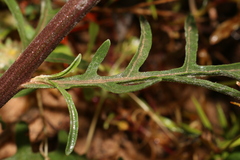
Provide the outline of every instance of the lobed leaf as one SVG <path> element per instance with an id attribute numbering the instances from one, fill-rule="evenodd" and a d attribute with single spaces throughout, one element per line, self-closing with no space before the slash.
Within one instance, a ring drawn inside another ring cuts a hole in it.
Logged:
<path id="1" fill-rule="evenodd" d="M 78 114 L 72 99 L 71 95 L 65 90 L 59 86 L 55 83 L 49 80 L 48 83 L 49 83 L 58 89 L 60 92 L 64 97 L 66 101 L 68 107 L 70 119 L 70 128 L 67 143 L 65 151 L 66 155 L 69 155 L 73 150 L 75 146 L 77 140 L 78 134 Z"/>
<path id="2" fill-rule="evenodd" d="M 104 59 L 109 49 L 110 45 L 110 40 L 106 40 L 98 49 L 95 54 L 86 71 L 82 76 L 86 78 L 91 78 L 97 76 L 97 71 L 99 67 L 99 66 Z"/>
<path id="3" fill-rule="evenodd" d="M 141 33 L 140 43 L 137 51 L 128 65 L 122 73 L 111 76 L 101 76 L 97 74 L 98 69 L 105 57 L 110 47 L 110 40 L 107 40 L 99 47 L 87 68 L 84 74 L 71 77 L 63 78 L 62 77 L 67 74 L 80 63 L 80 57 L 77 57 L 73 63 L 64 71 L 54 75 L 46 76 L 40 76 L 40 78 L 35 78 L 22 86 L 25 88 L 48 88 L 55 87 L 62 93 L 68 105 L 70 116 L 70 130 L 66 150 L 66 154 L 70 154 L 72 151 L 76 142 L 78 129 L 78 121 L 77 112 L 70 95 L 64 90 L 74 87 L 100 87 L 114 93 L 125 93 L 140 90 L 149 86 L 157 82 L 164 81 L 177 82 L 195 85 L 207 88 L 233 97 L 240 99 L 240 92 L 233 88 L 217 83 L 212 82 L 206 79 L 199 79 L 196 77 L 209 76 L 225 76 L 240 80 L 240 63 L 224 65 L 198 66 L 196 62 L 197 54 L 196 56 L 198 41 L 197 28 L 193 16 L 188 16 L 185 23 L 186 49 L 186 55 L 183 66 L 178 68 L 163 71 L 143 72 L 138 71 L 146 59 L 150 50 L 152 42 L 151 41 L 152 36 L 150 26 L 144 17 L 140 17 Z M 211 124 L 196 99 L 192 98 L 193 101 L 198 111 L 200 117 L 205 127 L 211 130 L 212 128 Z M 200 134 L 200 131 L 188 129 L 191 133 Z M 221 124 L 225 125 L 224 120 Z M 222 115 L 222 121 L 224 117 Z"/>
<path id="4" fill-rule="evenodd" d="M 158 79 L 153 79 L 146 82 L 140 83 L 140 84 L 124 85 L 119 84 L 112 82 L 104 83 L 99 85 L 99 87 L 103 88 L 111 92 L 120 94 L 121 93 L 126 93 L 135 91 L 140 90 L 149 86 L 153 85 L 155 83 L 160 81 L 162 79 L 160 79 L 156 78 Z"/>
<path id="5" fill-rule="evenodd" d="M 185 51 L 186 53 L 183 67 L 188 71 L 192 69 L 196 66 L 196 60 L 197 54 L 196 56 L 198 45 L 198 32 L 196 24 L 193 16 L 192 15 L 188 15 L 185 22 L 185 32 L 186 42 Z"/>
<path id="6" fill-rule="evenodd" d="M 141 32 L 140 43 L 137 51 L 133 57 L 129 64 L 121 75 L 125 77 L 128 77 L 133 75 L 139 72 L 139 69 L 145 61 L 148 56 L 149 52 L 151 48 L 152 42 L 152 35 L 150 26 L 146 19 L 142 17 L 140 17 L 140 22 Z"/>
<path id="7" fill-rule="evenodd" d="M 110 45 L 110 41 L 108 40 L 106 41 L 100 46 L 89 65 L 86 71 L 83 75 L 78 75 L 71 77 L 64 78 L 53 81 L 63 88 L 68 89 L 74 87 L 101 87 L 111 92 L 118 93 L 123 93 L 130 92 L 142 89 L 151 85 L 157 82 L 164 81 L 177 82 L 195 85 L 203 87 L 240 99 L 240 92 L 233 88 L 226 86 L 222 84 L 212 82 L 208 80 L 200 79 L 196 77 L 209 76 L 224 76 L 240 80 L 240 63 L 226 64 L 222 65 L 218 65 L 200 66 L 196 64 L 196 57 L 198 37 L 197 32 L 197 28 L 193 16 L 188 16 L 185 23 L 186 39 L 186 55 L 184 63 L 182 67 L 161 71 L 139 72 L 139 69 L 146 59 L 150 50 L 152 42 L 151 41 L 152 36 L 150 27 L 147 21 L 142 17 L 140 18 L 141 32 L 140 44 L 138 50 L 126 68 L 122 73 L 116 75 L 110 76 L 98 76 L 97 71 L 99 66 L 105 57 L 109 49 Z M 38 82 L 34 81 L 29 82 L 23 85 L 24 88 L 51 88 L 51 85 Z"/>
<path id="8" fill-rule="evenodd" d="M 217 92 L 222 93 L 226 95 L 232 96 L 233 97 L 239 99 L 240 95 L 240 92 L 237 90 L 233 88 L 217 83 L 212 82 L 208 80 L 194 78 L 186 77 L 182 77 L 178 76 L 180 77 L 168 77 L 163 78 L 163 81 L 177 82 L 189 84 L 206 88 Z"/>
<path id="9" fill-rule="evenodd" d="M 46 79 L 46 78 L 50 80 L 51 79 L 58 79 L 63 77 L 67 75 L 68 74 L 80 64 L 81 60 L 81 54 L 79 54 L 75 59 L 70 65 L 71 66 L 69 66 L 64 70 L 59 73 L 58 73 L 51 75 L 41 75 L 34 78 L 35 80 L 40 81 L 42 80 L 40 79 Z"/>

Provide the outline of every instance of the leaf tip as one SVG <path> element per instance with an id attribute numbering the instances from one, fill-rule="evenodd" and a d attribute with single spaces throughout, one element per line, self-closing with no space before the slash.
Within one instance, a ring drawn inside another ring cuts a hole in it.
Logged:
<path id="1" fill-rule="evenodd" d="M 109 44 L 110 46 L 111 44 L 111 43 L 110 39 L 107 39 L 105 42 Z"/>

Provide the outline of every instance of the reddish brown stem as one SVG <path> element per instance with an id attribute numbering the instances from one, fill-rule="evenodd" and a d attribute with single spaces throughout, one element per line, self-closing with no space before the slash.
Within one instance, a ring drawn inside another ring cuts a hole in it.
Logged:
<path id="1" fill-rule="evenodd" d="M 72 29 L 89 11 L 93 7 L 101 0 L 69 0 L 57 14 L 49 23 L 37 37 L 33 40 L 25 50 L 17 59 L 9 69 L 4 73 L 0 79 L 0 108 L 10 99 L 21 89 L 20 85 L 30 80 L 33 73 L 47 57 L 51 52 L 60 42 Z"/>

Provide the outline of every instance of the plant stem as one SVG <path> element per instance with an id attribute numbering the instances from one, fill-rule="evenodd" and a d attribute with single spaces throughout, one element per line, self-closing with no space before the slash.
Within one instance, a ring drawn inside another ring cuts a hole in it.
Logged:
<path id="1" fill-rule="evenodd" d="M 89 12 L 91 8 L 95 6 L 100 0 L 69 0 L 43 30 L 30 44 L 25 50 L 17 59 L 9 69 L 4 73 L 0 79 L 0 108 L 10 99 L 21 89 L 20 85 L 30 80 L 31 77 L 34 72 L 41 64 L 47 57 L 51 52 L 81 19 Z"/>

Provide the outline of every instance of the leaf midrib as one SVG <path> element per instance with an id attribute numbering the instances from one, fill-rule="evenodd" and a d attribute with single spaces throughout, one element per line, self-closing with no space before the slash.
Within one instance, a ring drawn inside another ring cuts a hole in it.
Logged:
<path id="1" fill-rule="evenodd" d="M 213 74 L 216 75 L 222 76 L 224 71 L 231 72 L 240 72 L 240 69 L 223 69 L 230 66 L 222 65 L 216 66 L 212 65 L 214 66 L 195 66 L 199 69 L 190 71 L 188 70 L 184 70 L 184 72 L 182 67 L 169 70 L 165 71 L 157 71 L 139 72 L 138 75 L 139 76 L 121 77 L 121 74 L 110 76 L 100 76 L 92 77 L 88 79 L 83 79 L 81 76 L 83 75 L 78 75 L 74 77 L 61 79 L 62 80 L 52 80 L 62 86 L 65 86 L 65 88 L 69 88 L 77 86 L 83 86 L 88 85 L 88 86 L 92 85 L 93 86 L 104 83 L 112 82 L 116 83 L 125 82 L 130 82 L 142 80 L 146 79 L 147 80 L 155 78 L 160 78 L 176 76 L 186 76 L 188 75 L 194 77 L 208 76 Z M 29 82 L 22 85 L 25 88 L 29 88 L 28 86 L 34 87 L 35 88 L 39 88 L 39 85 L 43 85 L 43 83 L 35 81 L 31 81 L 33 82 Z M 230 65 L 233 67 L 237 65 L 239 65 L 240 67 L 240 63 L 235 63 Z M 214 70 L 211 69 L 215 67 L 219 68 Z M 76 79 L 82 79 L 80 80 L 74 80 Z M 238 77 L 235 78 L 239 79 Z"/>

